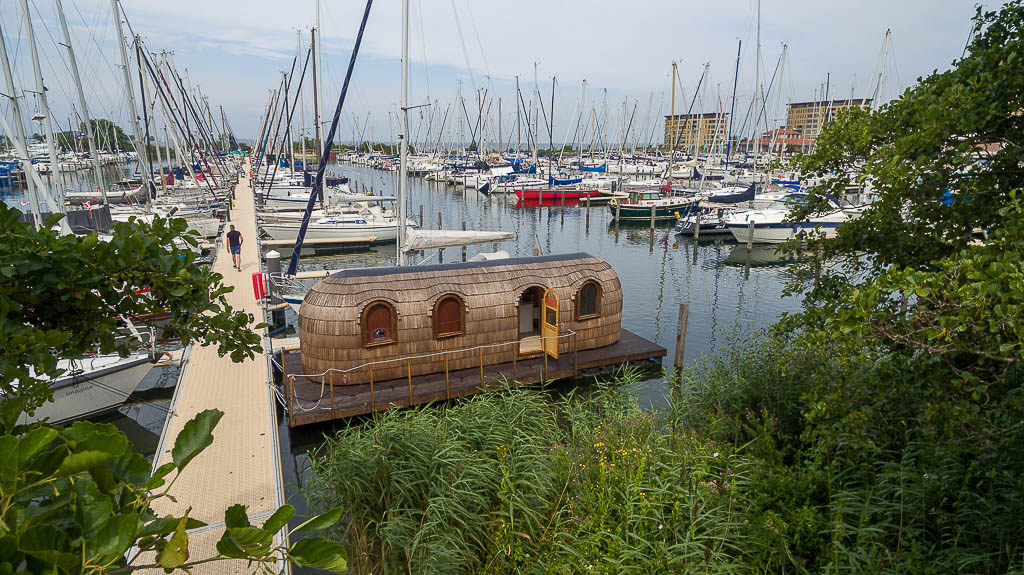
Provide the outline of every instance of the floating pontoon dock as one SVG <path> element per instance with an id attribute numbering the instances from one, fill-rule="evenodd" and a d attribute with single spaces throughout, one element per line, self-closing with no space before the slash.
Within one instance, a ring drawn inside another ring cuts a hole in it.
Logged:
<path id="1" fill-rule="evenodd" d="M 208 524 L 189 533 L 191 561 L 216 555 L 215 545 L 224 532 L 224 511 L 233 504 L 243 504 L 253 524 L 259 524 L 285 502 L 280 471 L 276 408 L 273 389 L 268 385 L 267 361 L 263 353 L 240 363 L 233 363 L 229 356 L 219 356 L 216 346 L 191 345 L 154 458 L 154 468 L 170 460 L 174 441 L 186 422 L 203 410 L 215 408 L 225 412 L 213 433 L 214 443 L 193 460 L 174 484 L 170 492 L 177 502 L 162 497 L 154 502 L 155 511 L 164 514 L 181 514 L 191 507 L 190 516 Z M 259 323 L 264 315 L 252 292 L 250 274 L 260 271 L 259 256 L 252 189 L 249 180 L 243 178 L 236 187 L 236 207 L 232 210 L 230 222 L 242 233 L 242 271 L 235 270 L 225 241 L 220 246 L 213 269 L 224 276 L 223 282 L 236 288 L 226 296 L 233 309 L 252 314 Z M 224 561 L 205 564 L 192 568 L 195 574 L 220 573 L 229 574 L 254 572 L 244 561 Z"/>
<path id="2" fill-rule="evenodd" d="M 403 407 L 467 396 L 488 388 L 498 388 L 513 380 L 521 385 L 568 378 L 628 362 L 659 359 L 667 354 L 666 349 L 635 334 L 623 329 L 618 342 L 604 347 L 564 353 L 557 360 L 536 356 L 498 364 L 377 382 L 355 385 L 324 385 L 320 377 L 303 375 L 301 352 L 284 349 L 278 357 L 284 369 L 283 381 L 289 404 L 289 426 L 296 426 L 351 417 L 396 407 Z M 510 358 L 514 347 L 511 343 L 509 349 Z M 471 349 L 458 353 L 473 354 Z M 409 362 L 418 361 L 412 357 Z"/>

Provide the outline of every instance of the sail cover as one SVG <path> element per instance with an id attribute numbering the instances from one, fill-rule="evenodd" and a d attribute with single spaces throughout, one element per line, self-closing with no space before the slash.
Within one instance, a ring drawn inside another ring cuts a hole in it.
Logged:
<path id="1" fill-rule="evenodd" d="M 512 240 L 516 237 L 512 232 L 461 230 L 433 230 L 407 229 L 405 235 L 405 242 L 402 247 L 404 251 L 423 250 Z"/>

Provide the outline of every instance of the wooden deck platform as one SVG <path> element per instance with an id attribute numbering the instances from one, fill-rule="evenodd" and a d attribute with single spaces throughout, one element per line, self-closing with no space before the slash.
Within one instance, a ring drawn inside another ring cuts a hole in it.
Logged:
<path id="1" fill-rule="evenodd" d="M 543 356 L 492 365 L 452 371 L 447 374 L 439 373 L 359 385 L 339 386 L 321 385 L 319 379 L 292 375 L 303 373 L 301 353 L 285 353 L 280 357 L 284 370 L 284 387 L 289 399 L 289 426 L 297 426 L 351 417 L 391 408 L 422 404 L 470 395 L 487 388 L 496 388 L 513 379 L 521 385 L 574 377 L 597 369 L 613 367 L 627 362 L 661 358 L 667 354 L 666 349 L 623 328 L 618 342 L 605 347 L 561 354 L 558 360 L 548 359 L 546 370 Z"/>
<path id="2" fill-rule="evenodd" d="M 213 407 L 225 412 L 214 432 L 214 443 L 188 465 L 169 492 L 175 498 L 156 499 L 153 506 L 158 513 L 181 514 L 191 507 L 190 516 L 209 524 L 189 533 L 192 561 L 216 554 L 215 544 L 224 531 L 224 511 L 233 504 L 244 504 L 254 524 L 259 524 L 283 503 L 284 495 L 281 476 L 274 391 L 269 384 L 266 356 L 258 353 L 254 359 L 234 364 L 229 356 L 219 357 L 216 346 L 203 347 L 194 344 L 189 351 L 154 458 L 154 468 L 170 460 L 174 441 L 186 422 L 202 411 Z M 226 296 L 234 310 L 252 313 L 258 323 L 264 315 L 252 293 L 251 274 L 261 271 L 252 191 L 248 180 L 243 178 L 236 188 L 236 204 L 230 221 L 242 234 L 242 271 L 234 270 L 225 240 L 220 247 L 212 269 L 224 276 L 224 283 L 236 288 Z M 257 570 L 243 561 L 225 561 L 205 564 L 193 568 L 193 574 L 250 573 Z"/>

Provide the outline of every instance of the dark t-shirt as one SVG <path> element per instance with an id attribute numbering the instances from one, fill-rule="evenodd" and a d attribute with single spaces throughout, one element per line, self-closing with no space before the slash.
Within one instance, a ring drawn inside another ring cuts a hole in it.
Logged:
<path id="1" fill-rule="evenodd" d="M 227 237 L 230 247 L 237 247 L 241 245 L 241 233 L 237 230 L 232 230 L 227 233 Z"/>

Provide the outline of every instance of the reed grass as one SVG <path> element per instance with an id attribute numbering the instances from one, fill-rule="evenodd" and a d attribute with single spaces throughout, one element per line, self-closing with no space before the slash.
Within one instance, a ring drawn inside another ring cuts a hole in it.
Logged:
<path id="1" fill-rule="evenodd" d="M 911 435 L 897 448 L 862 450 L 859 437 L 838 430 L 828 443 L 814 416 L 821 388 L 843 384 L 850 376 L 825 352 L 799 348 L 784 340 L 760 337 L 732 342 L 723 354 L 698 363 L 675 378 L 671 406 L 660 411 L 644 411 L 625 390 L 642 376 L 627 369 L 582 395 L 557 395 L 539 388 L 506 388 L 445 406 L 389 411 L 364 424 L 335 432 L 312 457 L 313 482 L 305 489 L 315 509 L 343 506 L 347 513 L 338 537 L 349 548 L 350 570 L 359 573 L 1020 573 L 1024 511 L 1020 475 L 1009 472 L 1024 466 L 1024 460 L 998 463 L 998 454 L 1015 455 L 1019 448 L 953 450 Z M 877 376 L 867 367 L 855 377 Z"/>

